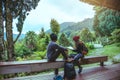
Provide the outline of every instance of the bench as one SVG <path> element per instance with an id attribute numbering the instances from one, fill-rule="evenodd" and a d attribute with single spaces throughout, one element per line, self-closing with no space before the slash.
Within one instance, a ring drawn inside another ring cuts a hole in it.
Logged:
<path id="1" fill-rule="evenodd" d="M 38 72 L 47 70 L 52 69 L 56 69 L 63 68 L 64 64 L 64 61 L 62 60 L 58 60 L 55 62 L 47 62 L 47 60 L 30 60 L 28 61 L 18 61 L 4 62 L 0 62 L 0 75 L 8 74 L 12 74 L 17 73 L 26 72 L 30 73 L 33 72 Z M 108 60 L 108 57 L 106 56 L 87 56 L 89 57 L 85 57 L 82 62 L 81 64 L 83 65 L 86 64 L 96 63 L 100 63 L 100 66 L 104 66 L 104 62 Z"/>

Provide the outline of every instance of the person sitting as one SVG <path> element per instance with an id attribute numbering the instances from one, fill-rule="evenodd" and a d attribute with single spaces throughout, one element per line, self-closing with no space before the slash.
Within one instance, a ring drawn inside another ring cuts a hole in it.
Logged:
<path id="1" fill-rule="evenodd" d="M 51 40 L 48 45 L 47 48 L 47 56 L 46 54 L 48 62 L 52 62 L 56 61 L 56 60 L 59 56 L 61 53 L 62 55 L 65 61 L 66 59 L 67 61 L 68 57 L 65 51 L 67 51 L 67 49 L 62 46 L 61 46 L 56 43 L 57 39 L 57 35 L 53 33 L 51 35 L 50 33 L 50 38 Z M 58 75 L 58 69 L 55 69 L 55 75 Z"/>
<path id="2" fill-rule="evenodd" d="M 75 36 L 74 35 L 73 40 L 75 44 L 75 48 L 76 49 L 72 50 L 78 54 L 70 54 L 69 58 L 70 57 L 71 59 L 72 57 L 75 63 L 78 67 L 79 69 L 78 73 L 81 73 L 82 72 L 82 68 L 79 62 L 79 60 L 84 58 L 84 55 L 88 53 L 88 50 L 83 42 L 79 40 L 81 38 L 79 36 Z"/>
<path id="3" fill-rule="evenodd" d="M 47 47 L 47 57 L 48 61 L 52 61 L 52 62 L 56 60 L 61 53 L 64 58 L 64 60 L 67 60 L 68 58 L 67 54 L 64 52 L 68 50 L 67 49 L 61 46 L 56 43 L 57 39 L 57 35 L 53 33 L 51 34 L 50 35 L 51 43 L 50 41 Z"/>

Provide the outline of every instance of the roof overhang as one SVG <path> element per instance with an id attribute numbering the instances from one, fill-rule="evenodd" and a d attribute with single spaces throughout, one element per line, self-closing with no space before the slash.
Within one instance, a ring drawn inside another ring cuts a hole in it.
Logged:
<path id="1" fill-rule="evenodd" d="M 120 0 L 78 0 L 92 5 L 93 5 L 106 7 L 112 9 L 120 11 Z"/>

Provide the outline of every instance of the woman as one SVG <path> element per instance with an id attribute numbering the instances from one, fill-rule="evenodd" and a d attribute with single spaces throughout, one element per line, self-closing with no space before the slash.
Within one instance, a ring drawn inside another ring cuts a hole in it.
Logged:
<path id="1" fill-rule="evenodd" d="M 79 69 L 78 73 L 81 73 L 82 69 L 82 68 L 79 62 L 80 58 L 82 59 L 84 56 L 84 55 L 88 53 L 88 50 L 83 42 L 79 40 L 81 38 L 79 36 L 75 36 L 74 35 L 73 40 L 75 44 L 75 48 L 76 49 L 72 50 L 78 54 L 71 54 L 70 57 L 74 59 L 75 64 L 77 65 Z"/>

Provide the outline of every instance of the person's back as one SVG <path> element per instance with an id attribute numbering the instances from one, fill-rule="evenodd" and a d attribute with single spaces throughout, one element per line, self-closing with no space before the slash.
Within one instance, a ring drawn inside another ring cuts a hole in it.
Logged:
<path id="1" fill-rule="evenodd" d="M 63 56 L 66 61 L 67 59 L 68 58 L 66 53 L 64 52 L 68 50 L 67 49 L 63 47 L 58 45 L 59 44 L 56 44 L 57 39 L 57 35 L 53 33 L 50 35 L 51 41 L 48 45 L 47 50 L 47 57 L 48 61 L 52 62 L 56 60 L 59 56 L 61 53 L 62 55 Z M 58 75 L 58 69 L 55 69 L 55 75 Z"/>
<path id="2" fill-rule="evenodd" d="M 67 49 L 63 47 L 58 45 L 59 44 L 56 44 L 57 39 L 57 35 L 53 33 L 50 35 L 51 41 L 48 45 L 47 50 L 47 57 L 48 61 L 55 61 L 58 57 L 61 53 L 62 54 L 65 60 L 66 58 L 67 60 L 67 54 L 64 52 L 68 50 Z"/>
<path id="3" fill-rule="evenodd" d="M 52 56 L 53 54 L 54 56 L 54 54 L 57 49 L 56 45 L 57 45 L 55 42 L 51 41 L 48 45 L 47 50 L 47 54 L 48 62 L 49 60 Z"/>

